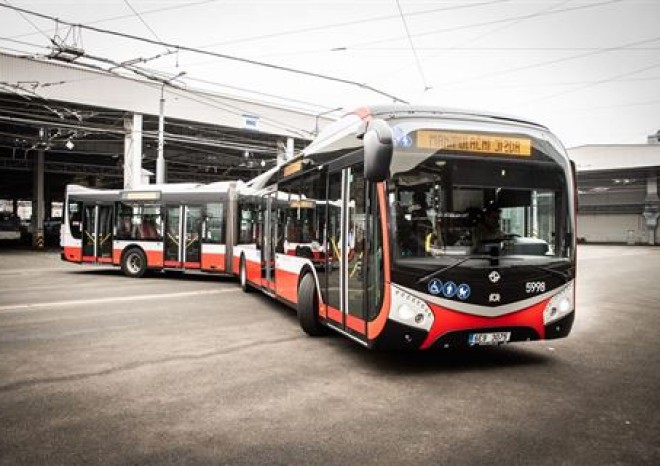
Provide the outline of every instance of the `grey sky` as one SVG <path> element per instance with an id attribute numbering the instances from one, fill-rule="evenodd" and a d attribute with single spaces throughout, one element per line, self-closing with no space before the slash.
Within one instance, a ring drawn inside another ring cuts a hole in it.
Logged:
<path id="1" fill-rule="evenodd" d="M 4 3 L 80 23 L 174 43 L 339 77 L 366 84 L 415 103 L 499 111 L 534 119 L 552 128 L 568 147 L 591 143 L 644 143 L 647 135 L 660 129 L 660 0 L 519 0 L 421 1 L 417 0 L 341 1 L 250 1 L 200 0 L 176 1 L 136 0 L 70 1 L 0 0 Z M 222 84 L 317 104 L 326 108 L 344 107 L 348 109 L 362 104 L 387 102 L 387 98 L 358 88 L 181 51 L 150 61 L 142 66 L 174 75 L 186 71 L 183 81 L 190 87 L 237 93 Z M 168 51 L 163 47 L 60 26 L 55 31 L 53 22 L 0 9 L 0 51 L 48 54 L 49 38 L 56 35 L 68 44 L 76 44 L 92 55 L 119 61 L 151 57 Z"/>

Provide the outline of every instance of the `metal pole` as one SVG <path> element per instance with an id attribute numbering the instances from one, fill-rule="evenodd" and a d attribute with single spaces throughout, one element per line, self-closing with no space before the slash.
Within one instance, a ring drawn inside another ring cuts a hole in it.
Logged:
<path id="1" fill-rule="evenodd" d="M 158 143 L 156 169 L 156 183 L 161 184 L 165 183 L 165 171 L 164 148 L 164 107 L 165 103 L 164 94 L 164 83 L 161 89 L 160 107 L 159 118 Z"/>

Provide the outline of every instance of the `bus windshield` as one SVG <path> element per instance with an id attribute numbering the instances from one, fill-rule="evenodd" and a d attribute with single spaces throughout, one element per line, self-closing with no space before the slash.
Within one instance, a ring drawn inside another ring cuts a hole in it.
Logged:
<path id="1" fill-rule="evenodd" d="M 433 154 L 410 170 L 395 173 L 389 183 L 389 201 L 394 232 L 394 258 L 401 265 L 428 267 L 450 265 L 466 258 L 496 258 L 504 263 L 535 264 L 542 265 L 566 260 L 570 253 L 570 238 L 566 180 L 562 168 L 553 161 L 524 162 L 499 158 L 482 158 L 448 154 Z M 479 267 L 479 261 L 464 260 L 464 267 Z"/>

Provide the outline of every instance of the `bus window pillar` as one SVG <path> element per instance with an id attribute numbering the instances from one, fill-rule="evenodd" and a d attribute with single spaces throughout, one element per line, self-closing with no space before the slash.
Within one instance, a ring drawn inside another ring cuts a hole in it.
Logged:
<path id="1" fill-rule="evenodd" d="M 124 128 L 125 132 L 124 145 L 124 189 L 135 189 L 139 187 L 143 184 L 142 173 L 142 130 L 143 118 L 141 114 L 133 114 L 124 116 Z"/>
<path id="2" fill-rule="evenodd" d="M 39 149 L 36 153 L 33 168 L 33 188 L 32 211 L 32 243 L 34 248 L 43 249 L 44 245 L 44 223 L 45 207 L 44 184 L 44 176 L 45 154 L 44 149 Z"/>
<path id="3" fill-rule="evenodd" d="M 656 173 L 653 173 L 647 177 L 647 186 L 644 210 L 642 215 L 645 217 L 648 234 L 648 245 L 656 245 L 656 233 L 658 222 L 658 218 L 660 215 L 660 199 L 658 195 L 658 181 Z"/>

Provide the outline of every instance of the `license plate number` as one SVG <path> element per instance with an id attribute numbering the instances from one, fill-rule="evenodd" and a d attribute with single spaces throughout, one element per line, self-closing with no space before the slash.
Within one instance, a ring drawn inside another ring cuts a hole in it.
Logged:
<path id="1" fill-rule="evenodd" d="M 497 345 L 506 343 L 510 341 L 511 332 L 492 332 L 488 333 L 475 333 L 469 334 L 468 340 L 469 346 L 482 345 Z"/>

